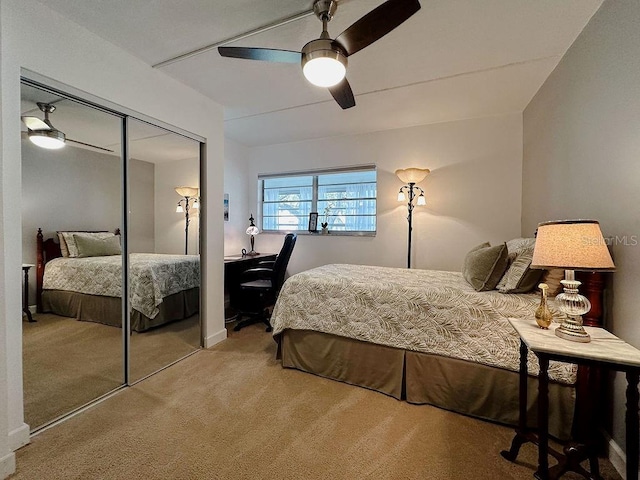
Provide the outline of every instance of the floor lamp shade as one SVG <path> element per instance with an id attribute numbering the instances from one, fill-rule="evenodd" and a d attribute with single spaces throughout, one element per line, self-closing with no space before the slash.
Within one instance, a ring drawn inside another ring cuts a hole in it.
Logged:
<path id="1" fill-rule="evenodd" d="M 189 198 L 198 196 L 198 190 L 200 189 L 193 187 L 189 187 L 182 186 L 178 187 L 175 187 L 175 191 L 181 196 L 184 197 L 189 197 Z"/>
<path id="2" fill-rule="evenodd" d="M 405 169 L 399 169 L 395 171 L 396 176 L 403 182 L 409 184 L 414 183 L 412 184 L 418 183 L 425 179 L 428 174 L 430 173 L 430 169 L 412 168 Z"/>

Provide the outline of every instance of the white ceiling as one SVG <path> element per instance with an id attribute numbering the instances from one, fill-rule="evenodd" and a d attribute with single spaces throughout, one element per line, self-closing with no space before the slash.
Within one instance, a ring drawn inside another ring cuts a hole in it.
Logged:
<path id="1" fill-rule="evenodd" d="M 223 58 L 215 50 L 160 68 L 165 72 L 225 106 L 225 136 L 247 145 L 254 146 L 404 127 L 414 125 L 522 111 L 601 4 L 603 0 L 421 0 L 422 9 L 390 34 L 349 58 L 348 78 L 356 97 L 357 107 L 344 111 L 340 109 L 327 90 L 309 85 L 298 66 Z M 310 9 L 313 1 L 287 0 L 135 0 L 47 0 L 47 5 L 151 65 Z M 233 46 L 252 46 L 300 50 L 305 43 L 319 36 L 322 24 L 313 15 L 234 43 Z M 333 38 L 356 20 L 380 4 L 382 0 L 342 0 L 328 31 Z"/>

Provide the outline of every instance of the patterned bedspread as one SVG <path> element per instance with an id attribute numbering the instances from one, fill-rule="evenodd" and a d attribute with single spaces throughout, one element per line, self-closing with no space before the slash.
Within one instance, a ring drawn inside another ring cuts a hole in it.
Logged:
<path id="1" fill-rule="evenodd" d="M 130 286 L 132 307 L 151 319 L 159 313 L 158 307 L 166 297 L 184 290 L 199 287 L 200 281 L 200 272 L 199 255 L 175 255 L 134 253 L 130 255 Z M 43 285 L 44 290 L 66 290 L 85 294 L 115 297 L 121 297 L 122 287 L 122 257 L 118 255 L 111 256 L 78 258 L 56 258 L 46 264 Z"/>
<path id="2" fill-rule="evenodd" d="M 286 329 L 307 329 L 404 349 L 451 357 L 515 371 L 519 370 L 519 337 L 507 321 L 508 317 L 532 318 L 539 301 L 537 294 L 504 294 L 497 291 L 477 292 L 464 280 L 461 273 L 440 271 L 335 264 L 320 267 L 291 276 L 285 283 L 277 301 L 271 320 L 274 336 Z M 550 378 L 561 383 L 575 384 L 576 366 L 552 361 L 549 370 Z M 537 376 L 539 369 L 536 357 L 529 353 L 529 373 Z M 556 319 L 561 316 L 551 299 L 549 305 Z"/>

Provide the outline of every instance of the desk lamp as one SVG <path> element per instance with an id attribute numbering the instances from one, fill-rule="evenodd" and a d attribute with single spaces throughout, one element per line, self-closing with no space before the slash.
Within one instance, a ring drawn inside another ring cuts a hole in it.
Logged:
<path id="1" fill-rule="evenodd" d="M 251 251 L 245 254 L 249 256 L 255 256 L 260 254 L 255 251 L 254 247 L 255 239 L 255 235 L 259 235 L 260 231 L 257 226 L 255 226 L 254 222 L 254 218 L 251 213 L 250 220 L 250 225 L 247 229 L 245 234 L 250 235 L 250 239 Z"/>

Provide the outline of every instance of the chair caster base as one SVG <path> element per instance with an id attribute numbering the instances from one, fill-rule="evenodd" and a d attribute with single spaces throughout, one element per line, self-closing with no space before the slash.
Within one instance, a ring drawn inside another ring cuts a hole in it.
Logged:
<path id="1" fill-rule="evenodd" d="M 249 318 L 245 320 L 240 321 L 234 326 L 233 331 L 238 332 L 243 328 L 247 326 L 263 322 L 266 326 L 266 332 L 272 332 L 272 327 L 269 321 L 269 317 L 265 318 L 264 316 L 255 316 Z"/>

